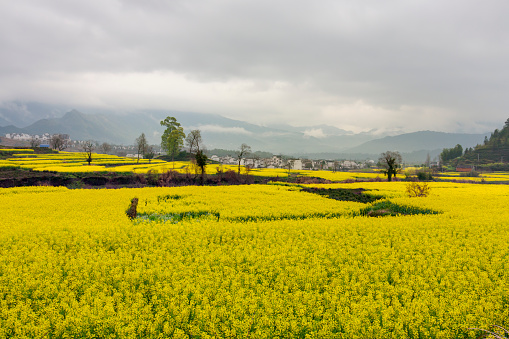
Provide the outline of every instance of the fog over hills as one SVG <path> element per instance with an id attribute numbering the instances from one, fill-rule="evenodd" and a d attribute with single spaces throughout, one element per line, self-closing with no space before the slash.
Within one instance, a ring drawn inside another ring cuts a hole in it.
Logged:
<path id="1" fill-rule="evenodd" d="M 382 138 L 369 141 L 348 150 L 349 153 L 357 153 L 361 152 L 370 153 L 380 153 L 389 150 L 395 150 L 401 152 L 412 152 L 422 150 L 430 150 L 441 149 L 445 147 L 452 147 L 458 144 L 462 145 L 464 148 L 468 147 L 472 147 L 483 142 L 485 134 L 469 134 L 449 133 L 430 131 L 418 131 L 420 132 L 407 133 L 394 136 L 387 136 Z"/>
<path id="2" fill-rule="evenodd" d="M 277 154 L 304 155 L 311 156 L 321 154 L 331 158 L 355 158 L 372 157 L 388 150 L 397 150 L 403 153 L 416 152 L 425 156 L 426 152 L 435 154 L 445 147 L 452 147 L 459 143 L 465 148 L 474 146 L 483 141 L 485 134 L 469 134 L 423 131 L 392 136 L 372 132 L 364 133 L 355 133 L 326 125 L 303 127 L 296 127 L 288 125 L 262 126 L 228 118 L 215 114 L 154 110 L 149 110 L 119 113 L 105 111 L 91 114 L 75 109 L 64 112 L 62 107 L 53 107 L 46 105 L 29 104 L 24 106 L 24 110 L 19 110 L 19 105 L 5 106 L 0 110 L 2 122 L 5 126 L 0 128 L 0 135 L 13 132 L 34 134 L 51 133 L 66 133 L 76 140 L 93 140 L 118 144 L 132 144 L 141 133 L 145 133 L 150 143 L 159 144 L 161 135 L 164 129 L 159 123 L 167 116 L 174 116 L 182 125 L 186 133 L 193 129 L 200 129 L 206 148 L 236 149 L 243 143 L 250 145 L 253 150 L 268 151 Z M 35 117 L 46 116 L 46 118 L 34 121 Z"/>
<path id="3" fill-rule="evenodd" d="M 62 117 L 67 112 L 71 111 L 73 107 L 65 106 L 53 105 L 35 102 L 5 102 L 0 104 L 0 126 L 4 126 L 13 125 L 20 128 L 28 126 L 41 118 L 55 118 Z"/>

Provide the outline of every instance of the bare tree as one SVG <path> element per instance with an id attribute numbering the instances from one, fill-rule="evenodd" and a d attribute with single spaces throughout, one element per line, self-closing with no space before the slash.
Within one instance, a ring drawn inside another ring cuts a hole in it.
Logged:
<path id="1" fill-rule="evenodd" d="M 101 147 L 99 147 L 103 154 L 107 154 L 111 151 L 112 147 L 111 145 L 105 142 L 104 142 L 99 146 Z"/>
<path id="2" fill-rule="evenodd" d="M 333 167 L 332 171 L 333 173 L 337 172 L 340 168 L 340 162 L 338 161 L 334 161 L 333 163 Z"/>
<path id="3" fill-rule="evenodd" d="M 238 161 L 238 174 L 240 174 L 240 168 L 241 160 L 247 156 L 251 151 L 251 147 L 244 143 L 240 146 L 240 147 L 238 151 L 236 153 Z"/>
<path id="4" fill-rule="evenodd" d="M 247 175 L 249 175 L 251 171 L 253 168 L 254 167 L 250 164 L 246 164 L 248 165 L 245 165 L 245 168 L 244 173 Z"/>
<path id="5" fill-rule="evenodd" d="M 144 156 L 148 147 L 148 143 L 147 141 L 144 133 L 143 133 L 136 139 L 135 143 L 137 148 L 137 161 L 139 164 L 140 154 L 141 154 Z"/>
<path id="6" fill-rule="evenodd" d="M 96 146 L 94 142 L 90 140 L 88 140 L 83 143 L 82 148 L 85 153 L 86 157 L 86 161 L 88 162 L 88 165 L 90 165 L 93 159 L 92 158 L 92 153 L 95 149 L 95 145 Z"/>
<path id="7" fill-rule="evenodd" d="M 389 183 L 392 179 L 392 176 L 396 177 L 397 174 L 401 168 L 402 158 L 399 152 L 395 151 L 386 151 L 388 152 L 382 153 L 379 159 L 378 165 L 384 169 L 383 173 L 388 176 Z"/>
<path id="8" fill-rule="evenodd" d="M 149 160 L 149 164 L 150 164 L 152 159 L 155 157 L 155 153 L 153 148 L 152 146 L 148 146 L 145 154 L 145 158 Z"/>
<path id="9" fill-rule="evenodd" d="M 200 146 L 202 142 L 202 139 L 200 130 L 192 130 L 187 136 L 185 139 L 185 144 L 189 149 L 189 153 L 191 157 L 194 154 L 198 154 L 196 153 L 200 151 Z"/>
<path id="10" fill-rule="evenodd" d="M 431 163 L 430 155 L 428 152 L 426 158 L 425 162 L 425 166 L 429 168 Z"/>
<path id="11" fill-rule="evenodd" d="M 288 160 L 287 161 L 286 166 L 288 169 L 288 176 L 290 176 L 291 169 L 294 167 L 294 160 L 290 160 L 292 159 Z"/>
<path id="12" fill-rule="evenodd" d="M 259 154 L 253 153 L 251 155 L 252 162 L 250 170 L 258 166 L 259 165 L 261 158 Z"/>
<path id="13" fill-rule="evenodd" d="M 271 159 L 267 158 L 262 158 L 258 161 L 260 161 L 260 166 L 266 168 L 271 165 Z"/>
<path id="14" fill-rule="evenodd" d="M 40 144 L 40 140 L 34 135 L 35 136 L 31 136 L 30 142 L 31 148 L 34 148 L 39 146 Z"/>
<path id="15" fill-rule="evenodd" d="M 61 151 L 68 147 L 68 139 L 66 139 L 60 134 L 55 134 L 51 137 L 50 142 L 50 144 L 51 148 L 56 150 Z"/>

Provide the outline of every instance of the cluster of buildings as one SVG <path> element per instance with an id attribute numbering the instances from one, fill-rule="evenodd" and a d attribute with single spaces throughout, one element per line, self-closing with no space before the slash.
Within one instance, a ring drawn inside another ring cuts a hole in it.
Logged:
<path id="1" fill-rule="evenodd" d="M 244 166 L 248 166 L 252 168 L 290 168 L 296 170 L 330 170 L 334 171 L 350 169 L 358 169 L 371 167 L 375 165 L 375 161 L 371 160 L 367 160 L 362 162 L 358 162 L 349 160 L 340 161 L 326 160 L 321 160 L 299 159 L 287 158 L 279 155 L 275 155 L 270 158 L 242 158 L 240 164 Z M 209 159 L 220 163 L 234 165 L 238 164 L 238 158 L 230 156 L 226 156 L 220 157 L 216 155 L 212 155 Z"/>
<path id="2" fill-rule="evenodd" d="M 329 160 L 317 160 L 289 158 L 279 155 L 275 155 L 269 158 L 251 157 L 242 158 L 240 164 L 243 166 L 248 166 L 251 168 L 282 168 L 298 170 L 329 170 L 333 171 L 368 168 L 375 166 L 375 161 L 369 160 L 359 162 L 348 160 L 341 161 Z M 45 133 L 40 135 L 32 135 L 24 133 L 10 133 L 5 135 L 6 138 L 34 143 L 42 147 L 49 147 L 54 134 Z M 119 155 L 136 158 L 138 157 L 135 146 L 111 145 L 111 152 Z M 213 161 L 223 164 L 238 165 L 238 158 L 231 156 L 221 156 L 213 155 L 209 157 Z M 71 140 L 68 134 L 59 134 L 60 138 L 65 140 L 67 149 L 79 149 L 84 141 L 75 140 Z M 141 154 L 139 158 L 144 158 Z M 158 154 L 162 154 L 159 150 Z"/>
<path id="3" fill-rule="evenodd" d="M 7 133 L 4 138 L 10 139 L 16 141 L 27 142 L 31 144 L 31 147 L 37 146 L 40 147 L 51 147 L 51 139 L 57 136 L 61 139 L 61 142 L 65 145 L 64 149 L 80 149 L 85 142 L 86 141 L 80 140 L 71 140 L 69 134 L 59 134 L 61 133 L 54 134 L 46 133 L 38 135 L 39 134 L 15 133 Z"/>
<path id="4" fill-rule="evenodd" d="M 9 133 L 5 134 L 6 138 L 19 141 L 24 141 L 31 142 L 35 141 L 39 144 L 42 145 L 49 145 L 52 138 L 55 134 L 43 133 L 45 134 L 37 135 L 33 135 L 25 133 Z M 62 139 L 70 141 L 70 136 L 67 134 L 58 134 Z"/>

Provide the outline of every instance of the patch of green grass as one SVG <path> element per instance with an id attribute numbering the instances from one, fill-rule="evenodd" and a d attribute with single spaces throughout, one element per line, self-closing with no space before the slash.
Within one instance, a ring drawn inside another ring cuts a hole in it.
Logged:
<path id="1" fill-rule="evenodd" d="M 154 221 L 161 221 L 175 223 L 182 221 L 182 220 L 195 219 L 207 217 L 215 217 L 219 220 L 220 216 L 219 213 L 213 213 L 209 211 L 195 211 L 191 212 L 176 213 L 160 214 L 153 214 L 139 213 L 134 220 L 139 221 L 145 220 Z"/>
<path id="2" fill-rule="evenodd" d="M 330 189 L 318 188 L 303 188 L 302 191 L 317 194 L 325 197 L 331 199 L 343 201 L 350 201 L 364 203 L 371 203 L 377 200 L 383 199 L 383 196 L 373 195 L 362 193 L 366 190 L 362 189 L 346 189 L 340 188 L 336 189 L 328 188 Z"/>
<path id="3" fill-rule="evenodd" d="M 157 197 L 157 199 L 158 203 L 162 202 L 166 202 L 170 200 L 177 200 L 182 199 L 186 196 L 184 195 L 179 195 L 177 194 L 173 195 L 169 194 L 167 195 L 162 195 Z"/>
<path id="4" fill-rule="evenodd" d="M 438 214 L 442 212 L 440 212 L 429 209 L 421 208 L 412 206 L 399 205 L 387 200 L 386 201 L 382 201 L 362 209 L 356 214 L 353 216 L 368 216 L 372 217 L 387 216 L 408 215 L 427 214 Z"/>

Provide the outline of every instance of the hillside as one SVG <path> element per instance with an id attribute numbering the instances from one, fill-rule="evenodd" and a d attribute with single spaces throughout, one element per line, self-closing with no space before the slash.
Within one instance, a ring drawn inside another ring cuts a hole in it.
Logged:
<path id="1" fill-rule="evenodd" d="M 315 152 L 337 152 L 360 144 L 374 138 L 372 134 L 364 133 L 356 134 L 329 126 L 313 126 L 296 128 L 291 126 L 283 125 L 275 127 L 257 125 L 237 120 L 226 118 L 219 115 L 188 112 L 150 110 L 124 113 L 106 113 L 86 114 L 76 110 L 72 110 L 61 117 L 41 119 L 24 128 L 19 128 L 12 125 L 0 128 L 0 133 L 4 134 L 13 132 L 34 134 L 49 133 L 62 133 L 69 134 L 73 140 L 93 140 L 118 144 L 133 144 L 135 140 L 141 133 L 145 133 L 149 142 L 155 144 L 159 144 L 163 129 L 159 122 L 167 116 L 174 116 L 182 125 L 186 133 L 193 129 L 200 129 L 207 148 L 236 149 L 243 143 L 249 144 L 253 150 L 261 150 L 276 153 Z"/>
<path id="2" fill-rule="evenodd" d="M 343 159 L 362 160 L 368 158 L 376 158 L 379 154 L 388 150 L 397 150 L 403 154 L 408 154 L 408 162 L 423 162 L 428 152 L 433 157 L 437 151 L 459 143 L 467 147 L 481 143 L 485 134 L 467 134 L 424 131 L 391 136 L 375 131 L 355 133 L 327 125 L 305 126 L 298 127 L 287 125 L 262 126 L 213 114 L 160 110 L 143 110 L 128 112 L 99 111 L 91 109 L 86 111 L 73 109 L 60 116 L 53 116 L 60 112 L 58 107 L 28 105 L 23 106 L 13 105 L 10 111 L 5 108 L 0 112 L 5 121 L 28 121 L 38 116 L 45 118 L 31 122 L 28 126 L 20 128 L 12 124 L 0 128 L 0 135 L 13 132 L 30 134 L 57 133 L 69 134 L 72 140 L 92 140 L 117 144 L 132 145 L 141 132 L 145 134 L 150 144 L 159 144 L 163 128 L 159 123 L 167 116 L 174 116 L 182 125 L 186 134 L 193 129 L 200 129 L 206 148 L 235 150 L 243 143 L 250 145 L 253 150 L 296 156 L 322 154 L 330 154 L 332 159 Z M 17 117 L 22 109 L 28 110 L 23 119 Z"/>
<path id="3" fill-rule="evenodd" d="M 494 170 L 509 170 L 509 120 L 508 118 L 504 126 L 501 130 L 497 129 L 491 133 L 490 138 L 486 137 L 483 144 L 480 144 L 472 148 L 467 148 L 462 156 L 453 160 L 451 163 L 457 166 L 465 166 L 463 167 L 477 166 Z"/>
<path id="4" fill-rule="evenodd" d="M 403 153 L 407 153 L 422 150 L 434 150 L 451 147 L 457 144 L 461 144 L 465 147 L 471 147 L 481 142 L 484 138 L 486 134 L 472 134 L 450 133 L 430 131 L 420 131 L 418 132 L 408 133 L 395 136 L 389 136 L 382 138 L 369 141 L 358 146 L 348 149 L 345 153 L 370 153 L 379 154 L 388 150 L 394 150 Z"/>
<path id="5" fill-rule="evenodd" d="M 62 116 L 73 108 L 67 106 L 47 104 L 38 102 L 23 102 L 13 101 L 11 102 L 6 102 L 0 103 L 0 126 L 6 126 L 13 125 L 22 128 L 28 126 L 38 120 L 41 119 L 56 118 Z M 1 132 L 2 127 L 0 127 Z"/>

